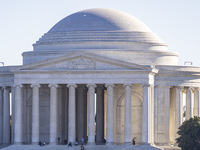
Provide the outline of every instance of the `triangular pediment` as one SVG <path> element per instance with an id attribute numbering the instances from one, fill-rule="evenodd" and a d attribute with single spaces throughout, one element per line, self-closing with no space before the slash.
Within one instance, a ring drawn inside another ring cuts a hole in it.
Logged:
<path id="1" fill-rule="evenodd" d="M 17 68 L 17 70 L 62 70 L 152 70 L 152 67 L 150 66 L 144 66 L 119 60 L 109 58 L 96 55 L 92 54 L 84 53 L 80 53 L 82 54 L 72 54 L 64 56 L 62 56 L 50 59 L 43 61 L 38 62 L 26 65 L 20 66 L 22 67 Z"/>

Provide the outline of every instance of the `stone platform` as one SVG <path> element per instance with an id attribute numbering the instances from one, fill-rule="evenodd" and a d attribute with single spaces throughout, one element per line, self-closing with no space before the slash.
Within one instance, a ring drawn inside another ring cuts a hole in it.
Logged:
<path id="1" fill-rule="evenodd" d="M 147 145 L 84 145 L 85 149 L 86 150 L 181 150 L 178 148 L 170 146 L 166 147 L 158 148 Z M 10 145 L 12 146 L 5 147 L 0 150 L 67 150 L 65 149 L 74 150 L 79 150 L 81 149 L 80 146 L 77 146 L 69 147 L 66 145 L 48 145 L 44 146 L 34 145 Z"/>

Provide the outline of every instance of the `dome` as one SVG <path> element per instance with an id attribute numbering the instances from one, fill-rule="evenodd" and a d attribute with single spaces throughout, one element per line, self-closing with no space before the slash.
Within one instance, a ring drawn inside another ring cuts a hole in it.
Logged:
<path id="1" fill-rule="evenodd" d="M 166 50 L 166 44 L 155 34 L 143 23 L 136 18 L 126 13 L 117 10 L 98 8 L 94 9 L 89 9 L 77 12 L 66 17 L 60 21 L 55 25 L 43 36 L 38 40 L 34 46 L 36 51 L 38 50 L 42 51 L 47 50 L 45 45 L 51 44 L 51 48 L 55 49 L 55 46 L 58 49 L 57 45 L 52 44 L 62 44 L 62 47 L 58 47 L 66 50 L 66 48 L 78 49 L 99 48 L 118 49 L 122 47 L 125 48 L 139 50 L 146 50 L 142 47 L 140 45 L 151 45 L 149 50 Z M 135 43 L 140 43 L 140 44 L 136 46 L 135 47 Z M 48 47 L 48 51 L 51 49 Z"/>
<path id="2" fill-rule="evenodd" d="M 94 9 L 89 9 L 81 11 L 78 12 L 68 16 L 60 21 L 54 26 L 51 28 L 49 32 L 54 32 L 73 31 L 130 31 L 139 32 L 137 31 L 144 32 L 151 32 L 151 30 L 143 23 L 136 18 L 126 13 L 117 10 L 98 8 Z"/>
<path id="3" fill-rule="evenodd" d="M 27 52 L 23 53 L 24 64 L 32 63 L 38 61 L 75 53 L 89 53 L 106 57 L 120 60 L 128 62 L 140 64 L 145 65 L 153 64 L 162 65 L 173 65 L 178 63 L 178 57 L 176 53 L 170 52 L 167 49 L 167 45 L 154 33 L 149 29 L 146 25 L 136 18 L 124 12 L 111 9 L 95 8 L 81 11 L 74 13 L 66 17 L 57 23 L 34 44 L 33 43 L 34 51 L 32 52 Z"/>

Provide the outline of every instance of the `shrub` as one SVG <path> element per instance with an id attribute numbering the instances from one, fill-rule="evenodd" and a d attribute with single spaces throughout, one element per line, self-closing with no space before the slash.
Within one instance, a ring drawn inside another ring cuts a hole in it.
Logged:
<path id="1" fill-rule="evenodd" d="M 185 121 L 179 128 L 178 135 L 181 135 L 176 140 L 178 144 L 178 146 L 182 148 L 182 150 L 200 150 L 200 117 L 195 117 Z"/>

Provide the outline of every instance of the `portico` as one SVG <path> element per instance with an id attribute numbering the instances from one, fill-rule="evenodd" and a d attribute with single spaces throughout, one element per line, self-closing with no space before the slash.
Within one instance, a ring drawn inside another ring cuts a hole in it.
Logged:
<path id="1" fill-rule="evenodd" d="M 177 136 L 176 132 L 185 119 L 189 119 L 194 116 L 200 116 L 200 68 L 192 66 L 188 67 L 184 66 L 178 66 L 178 55 L 167 50 L 167 46 L 161 39 L 139 20 L 125 13 L 116 10 L 104 9 L 90 9 L 75 13 L 65 18 L 53 27 L 34 44 L 33 43 L 34 51 L 23 52 L 23 65 L 17 66 L 8 66 L 0 67 L 0 134 L 0 144 L 27 144 L 36 145 L 40 141 L 44 141 L 51 145 L 62 144 L 77 141 L 80 145 L 83 137 L 86 144 L 91 145 L 130 145 L 134 138 L 136 145 L 148 146 L 155 145 L 161 146 L 170 144 L 176 145 L 175 140 Z M 185 111 L 186 116 L 182 116 Z M 76 20 L 79 20 L 78 25 Z"/>

